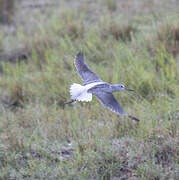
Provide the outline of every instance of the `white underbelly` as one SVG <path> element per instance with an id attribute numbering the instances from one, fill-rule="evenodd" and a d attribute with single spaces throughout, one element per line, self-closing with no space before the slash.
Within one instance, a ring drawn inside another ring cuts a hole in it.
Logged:
<path id="1" fill-rule="evenodd" d="M 81 85 L 76 83 L 72 84 L 70 88 L 71 99 L 79 101 L 87 101 L 87 102 L 92 100 L 92 94 L 87 92 L 89 89 L 99 84 L 103 84 L 105 82 L 93 82 L 95 83 L 91 83 L 84 86 Z"/>

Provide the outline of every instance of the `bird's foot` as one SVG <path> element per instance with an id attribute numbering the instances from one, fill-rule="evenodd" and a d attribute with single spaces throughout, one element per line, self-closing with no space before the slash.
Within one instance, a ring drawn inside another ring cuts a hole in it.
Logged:
<path id="1" fill-rule="evenodd" d="M 141 121 L 139 119 L 130 115 L 128 115 L 129 118 L 138 122 Z"/>
<path id="2" fill-rule="evenodd" d="M 64 103 L 64 107 L 66 104 L 70 104 L 74 102 L 76 100 L 70 99 L 72 100 L 69 100 L 65 102 Z"/>

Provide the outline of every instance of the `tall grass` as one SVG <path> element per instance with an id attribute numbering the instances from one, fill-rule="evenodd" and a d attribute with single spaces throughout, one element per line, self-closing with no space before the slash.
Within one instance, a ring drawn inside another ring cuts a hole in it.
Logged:
<path id="1" fill-rule="evenodd" d="M 36 179 L 108 179 L 112 178 L 125 179 L 177 179 L 179 165 L 178 142 L 179 137 L 178 108 L 178 90 L 177 59 L 155 35 L 161 31 L 160 25 L 152 29 L 153 20 L 147 25 L 148 33 L 142 28 L 143 24 L 139 22 L 137 31 L 130 23 L 124 26 L 113 21 L 114 17 L 104 22 L 100 20 L 93 24 L 85 24 L 85 15 L 78 16 L 68 11 L 62 14 L 63 18 L 53 17 L 44 27 L 43 32 L 39 31 L 35 33 L 31 40 L 23 34 L 18 37 L 20 41 L 26 43 L 27 51 L 31 51 L 26 61 L 18 61 L 14 64 L 7 62 L 1 63 L 3 72 L 0 78 L 1 103 L 0 108 L 0 179 Z M 70 98 L 68 90 L 71 83 L 81 81 L 76 72 L 73 62 L 73 58 L 79 51 L 83 52 L 89 65 L 103 80 L 113 83 L 122 83 L 132 89 L 136 89 L 135 93 L 116 92 L 115 96 L 124 108 L 126 112 L 135 116 L 142 120 L 138 124 L 124 117 L 116 115 L 103 107 L 94 96 L 92 103 L 76 103 L 64 108 L 62 103 Z M 151 52 L 151 42 L 154 38 L 162 46 L 156 45 L 156 50 Z"/>

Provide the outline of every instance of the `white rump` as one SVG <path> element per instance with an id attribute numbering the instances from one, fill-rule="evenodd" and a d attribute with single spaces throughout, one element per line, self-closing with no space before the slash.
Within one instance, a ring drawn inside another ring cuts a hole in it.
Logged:
<path id="1" fill-rule="evenodd" d="M 80 85 L 81 84 L 73 83 L 70 87 L 70 89 L 71 99 L 79 101 L 84 101 L 88 102 L 92 100 L 92 93 L 88 93 L 87 91 L 94 86 L 99 84 L 103 84 L 103 82 L 97 82 L 89 84 L 88 84 L 84 86 Z"/>
<path id="2" fill-rule="evenodd" d="M 71 99 L 80 101 L 84 101 L 88 102 L 92 100 L 92 94 L 87 92 L 87 91 L 86 87 L 76 83 L 75 83 L 71 85 L 70 89 Z"/>

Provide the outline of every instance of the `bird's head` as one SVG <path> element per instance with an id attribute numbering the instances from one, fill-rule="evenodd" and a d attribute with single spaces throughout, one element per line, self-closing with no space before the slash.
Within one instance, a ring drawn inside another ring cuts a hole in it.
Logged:
<path id="1" fill-rule="evenodd" d="M 136 90 L 125 88 L 126 87 L 122 84 L 117 84 L 117 88 L 120 90 L 121 90 L 134 91 Z"/>

